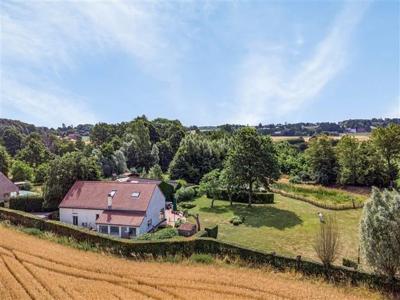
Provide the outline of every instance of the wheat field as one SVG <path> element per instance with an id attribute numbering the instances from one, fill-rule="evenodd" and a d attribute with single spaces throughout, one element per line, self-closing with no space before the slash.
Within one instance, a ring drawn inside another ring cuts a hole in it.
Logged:
<path id="1" fill-rule="evenodd" d="M 49 241 L 40 239 L 0 225 L 0 299 L 190 299 L 358 299 L 375 298 L 380 296 L 362 289 L 338 288 L 325 283 L 301 279 L 290 273 L 282 273 L 235 267 L 226 267 L 214 265 L 204 266 L 200 265 L 147 262 L 139 262 L 71 248 Z"/>

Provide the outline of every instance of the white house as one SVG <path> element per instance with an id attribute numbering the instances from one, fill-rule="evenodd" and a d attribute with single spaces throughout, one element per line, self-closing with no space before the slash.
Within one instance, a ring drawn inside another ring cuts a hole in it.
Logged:
<path id="1" fill-rule="evenodd" d="M 67 223 L 94 229 L 102 233 L 108 234 L 121 237 L 132 238 L 148 232 L 165 220 L 165 198 L 163 194 L 156 183 L 149 182 L 145 183 L 119 182 L 115 181 L 76 181 L 59 205 L 60 221 Z"/>

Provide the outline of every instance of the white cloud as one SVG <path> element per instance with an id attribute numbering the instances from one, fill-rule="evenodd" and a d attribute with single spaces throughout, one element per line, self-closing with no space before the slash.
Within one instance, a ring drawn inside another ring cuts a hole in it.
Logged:
<path id="1" fill-rule="evenodd" d="M 249 124 L 255 124 L 261 121 L 276 121 L 305 105 L 309 104 L 323 89 L 347 64 L 347 51 L 353 31 L 361 19 L 368 4 L 351 2 L 346 4 L 343 10 L 337 17 L 326 36 L 317 46 L 312 56 L 303 62 L 293 67 L 284 64 L 285 60 L 284 51 L 271 53 L 267 51 L 260 51 L 259 47 L 251 49 L 241 64 L 239 69 L 236 95 L 238 100 L 235 106 L 232 122 L 237 122 Z"/>
<path id="2" fill-rule="evenodd" d="M 167 82 L 171 88 L 179 84 L 179 78 L 170 74 L 175 74 L 174 70 L 179 54 L 174 44 L 165 37 L 166 33 L 174 23 L 171 17 L 166 13 L 161 13 L 162 7 L 148 2 L 106 1 L 42 1 L 8 2 L 3 1 L 0 5 L 1 9 L 1 92 L 0 107 L 13 107 L 26 113 L 27 118 L 38 119 L 39 113 L 43 120 L 43 124 L 59 125 L 62 121 L 66 123 L 81 120 L 81 105 L 82 97 L 70 97 L 70 93 L 55 85 L 54 76 L 61 77 L 63 72 L 79 67 L 81 55 L 100 55 L 110 51 L 120 52 L 132 57 L 144 71 L 158 79 Z M 59 115 L 57 119 L 52 118 L 51 114 L 43 113 L 47 111 L 46 107 L 51 107 L 54 115 Z M 90 113 L 87 106 L 85 115 L 89 115 L 91 120 L 95 119 L 94 113 Z M 44 86 L 41 82 L 46 82 L 51 86 Z"/>

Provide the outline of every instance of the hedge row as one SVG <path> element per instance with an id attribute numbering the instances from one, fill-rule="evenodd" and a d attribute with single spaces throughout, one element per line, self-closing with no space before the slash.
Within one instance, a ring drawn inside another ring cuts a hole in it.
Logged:
<path id="1" fill-rule="evenodd" d="M 42 196 L 38 195 L 30 195 L 28 196 L 24 196 L 14 197 L 9 199 L 9 208 L 12 209 L 28 212 L 39 212 L 43 211 L 43 205 L 44 199 Z"/>
<path id="2" fill-rule="evenodd" d="M 359 271 L 344 267 L 333 267 L 326 269 L 322 264 L 301 259 L 301 257 L 294 258 L 281 256 L 274 253 L 269 253 L 244 247 L 231 243 L 220 241 L 205 235 L 211 236 L 210 231 L 214 233 L 218 231 L 217 227 L 212 228 L 199 232 L 194 238 L 183 240 L 138 241 L 118 239 L 82 228 L 55 221 L 47 220 L 43 220 L 27 213 L 12 210 L 4 208 L 0 208 L 0 220 L 8 220 L 13 224 L 36 228 L 47 231 L 51 231 L 59 235 L 72 237 L 79 241 L 84 241 L 107 251 L 128 257 L 144 258 L 150 255 L 154 257 L 179 254 L 188 257 L 195 253 L 208 254 L 225 257 L 236 257 L 253 264 L 256 266 L 265 265 L 269 265 L 279 269 L 294 269 L 307 275 L 315 275 L 326 276 L 330 280 L 336 282 L 350 282 L 354 284 L 358 284 L 363 283 L 379 289 L 391 289 L 395 291 L 400 291 L 400 280 L 396 279 L 389 283 L 385 277 Z"/>
<path id="3" fill-rule="evenodd" d="M 252 203 L 257 204 L 270 204 L 274 203 L 274 195 L 273 193 L 261 192 L 254 192 L 252 195 Z M 244 203 L 248 203 L 248 197 L 249 197 L 247 192 L 242 191 L 240 192 L 236 192 L 232 193 L 232 201 L 235 202 Z M 222 189 L 217 191 L 214 195 L 216 199 L 229 201 L 229 194 L 226 189 Z M 207 198 L 212 198 L 211 194 L 207 193 Z"/>
<path id="4" fill-rule="evenodd" d="M 363 203 L 357 203 L 353 202 L 352 204 L 339 204 L 335 205 L 331 204 L 325 204 L 315 200 L 300 196 L 277 189 L 273 188 L 271 188 L 272 191 L 283 196 L 302 201 L 313 205 L 321 208 L 333 210 L 345 210 L 362 208 L 363 207 Z"/>

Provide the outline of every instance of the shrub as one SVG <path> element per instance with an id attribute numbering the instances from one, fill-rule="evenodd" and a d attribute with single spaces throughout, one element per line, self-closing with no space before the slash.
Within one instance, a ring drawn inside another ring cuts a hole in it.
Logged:
<path id="1" fill-rule="evenodd" d="M 244 217 L 238 216 L 233 216 L 235 217 L 231 218 L 230 223 L 231 223 L 236 226 L 237 226 L 243 223 L 244 221 Z"/>
<path id="2" fill-rule="evenodd" d="M 192 187 L 181 187 L 176 193 L 176 198 L 177 202 L 188 201 L 192 200 L 196 195 L 196 190 Z"/>
<path id="3" fill-rule="evenodd" d="M 181 207 L 185 209 L 190 209 L 196 207 L 196 204 L 192 203 L 183 203 L 182 202 Z"/>
<path id="4" fill-rule="evenodd" d="M 183 179 L 178 179 L 177 181 L 176 179 L 177 185 L 175 189 L 175 191 L 176 191 L 182 188 L 182 187 L 186 187 L 187 186 L 187 182 Z"/>
<path id="5" fill-rule="evenodd" d="M 21 196 L 13 198 L 10 198 L 9 203 L 9 208 L 12 209 L 28 212 L 39 212 L 43 211 L 43 204 L 44 200 L 42 196 L 34 195 L 30 195 L 32 196 Z"/>
<path id="6" fill-rule="evenodd" d="M 28 164 L 24 162 L 19 160 L 15 160 L 11 168 L 11 174 L 13 181 L 26 181 L 24 180 L 30 181 L 33 179 L 33 175 L 34 173 L 33 168 L 28 165 Z"/>
<path id="7" fill-rule="evenodd" d="M 349 259 L 343 258 L 342 263 L 342 265 L 347 267 L 354 268 L 356 271 L 358 268 L 358 264 L 355 262 Z"/>
<path id="8" fill-rule="evenodd" d="M 142 235 L 137 238 L 137 240 L 163 240 L 172 238 L 179 235 L 177 229 L 173 228 L 166 228 L 155 232 L 156 233 L 147 233 Z"/>
<path id="9" fill-rule="evenodd" d="M 166 199 L 166 201 L 168 201 L 172 202 L 173 200 L 174 191 L 174 187 L 170 184 L 164 181 L 162 181 L 159 185 L 160 190 L 162 191 Z"/>
<path id="10" fill-rule="evenodd" d="M 270 204 L 274 203 L 274 195 L 273 193 L 261 192 L 254 192 L 253 195 L 252 203 L 257 204 Z M 244 203 L 248 203 L 248 193 L 243 191 L 239 192 L 236 192 L 232 193 L 232 200 L 235 202 Z M 219 189 L 216 193 L 216 198 L 220 200 L 230 201 L 229 200 L 229 195 L 226 189 Z M 207 194 L 207 198 L 212 198 L 212 195 Z"/>
<path id="11" fill-rule="evenodd" d="M 214 258 L 211 255 L 207 254 L 194 254 L 190 257 L 190 261 L 197 263 L 206 264 L 210 264 L 214 262 Z"/>

